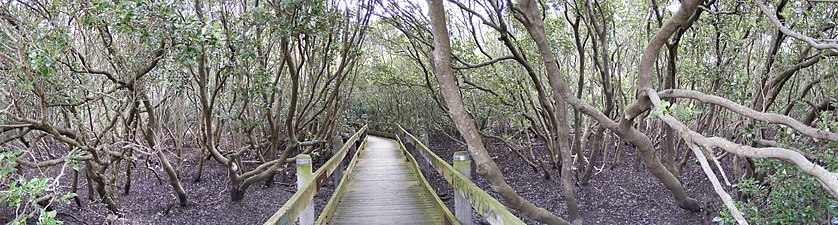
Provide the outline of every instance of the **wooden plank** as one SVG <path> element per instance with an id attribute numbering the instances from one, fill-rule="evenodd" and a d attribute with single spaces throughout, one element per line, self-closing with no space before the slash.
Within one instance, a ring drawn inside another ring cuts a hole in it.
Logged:
<path id="1" fill-rule="evenodd" d="M 431 151 L 419 140 L 399 125 L 396 125 L 398 130 L 407 138 L 405 139 L 415 145 L 417 150 L 428 162 L 432 167 L 438 171 L 454 190 L 462 194 L 471 204 L 473 208 L 491 224 L 526 224 L 515 216 L 502 204 L 480 188 L 459 172 L 452 166 Z"/>
<path id="2" fill-rule="evenodd" d="M 397 139 L 401 149 L 406 157 L 415 173 L 419 176 L 419 180 L 425 192 L 432 197 L 433 205 L 439 213 L 443 215 L 443 219 L 446 225 L 452 224 L 459 225 L 461 224 L 451 211 L 447 207 L 438 196 L 426 179 L 423 174 L 418 162 L 408 150 L 401 139 L 397 135 Z"/>
<path id="3" fill-rule="evenodd" d="M 324 224 L 328 224 L 331 220 L 335 210 L 336 210 L 340 199 L 342 198 L 344 191 L 347 186 L 348 180 L 355 168 L 357 164 L 357 160 L 362 152 L 361 150 L 365 148 L 367 142 L 367 138 L 364 138 L 363 142 L 359 146 L 348 166 L 341 180 L 329 200 L 329 201 L 321 213 L 316 222 L 317 225 Z"/>
<path id="4" fill-rule="evenodd" d="M 351 173 L 346 174 L 349 178 L 345 189 L 335 210 L 330 224 L 444 224 L 444 216 L 439 213 L 434 205 L 433 198 L 423 188 L 419 176 L 407 160 L 395 141 L 373 136 L 368 136 L 363 152 L 358 158 Z"/>
<path id="5" fill-rule="evenodd" d="M 312 201 L 319 188 L 324 184 L 326 180 L 333 172 L 343 160 L 347 154 L 349 149 L 359 138 L 366 131 L 367 127 L 365 126 L 353 135 L 341 148 L 338 153 L 331 158 L 312 175 L 315 179 L 310 180 L 300 189 L 275 213 L 263 224 L 270 225 L 278 224 L 283 225 L 292 224 L 300 214 Z"/>
<path id="6" fill-rule="evenodd" d="M 383 131 L 373 130 L 369 130 L 368 133 L 370 135 L 378 136 L 380 137 L 384 137 L 392 139 L 395 139 L 396 137 L 396 136 L 390 133 L 385 132 Z"/>

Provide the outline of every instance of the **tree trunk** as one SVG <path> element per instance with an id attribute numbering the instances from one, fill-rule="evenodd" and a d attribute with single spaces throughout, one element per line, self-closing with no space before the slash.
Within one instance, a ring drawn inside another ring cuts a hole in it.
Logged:
<path id="1" fill-rule="evenodd" d="M 651 139 L 633 127 L 635 117 L 648 110 L 651 106 L 651 100 L 638 90 L 637 102 L 626 107 L 625 114 L 620 123 L 616 124 L 600 112 L 576 98 L 568 92 L 559 72 L 551 51 L 549 47 L 544 29 L 543 22 L 539 19 L 530 19 L 522 18 L 521 20 L 538 46 L 547 68 L 549 78 L 554 86 L 553 90 L 556 95 L 564 95 L 574 107 L 593 117 L 606 127 L 616 132 L 623 138 L 636 146 L 649 170 L 673 193 L 676 203 L 682 208 L 695 211 L 700 209 L 699 202 L 687 196 L 683 186 L 661 163 L 655 154 Z M 641 60 L 637 85 L 639 89 L 651 87 L 651 77 L 653 65 L 666 39 L 697 9 L 698 1 L 685 1 L 675 15 L 666 21 L 659 31 L 654 36 L 645 50 Z M 540 18 L 540 11 L 536 9 L 537 5 L 529 1 L 524 1 L 531 4 L 520 4 L 524 7 L 528 7 L 527 13 L 529 18 Z"/>
<path id="2" fill-rule="evenodd" d="M 652 174 L 656 176 L 673 194 L 678 205 L 682 208 L 690 210 L 699 210 L 700 206 L 697 201 L 687 196 L 683 186 L 678 179 L 663 166 L 655 154 L 654 147 L 650 139 L 642 133 L 632 127 L 637 116 L 651 108 L 651 101 L 643 90 L 652 89 L 652 82 L 653 66 L 660 52 L 661 48 L 669 37 L 686 22 L 689 17 L 693 15 L 700 0 L 683 1 L 680 8 L 672 17 L 666 21 L 650 40 L 643 53 L 639 66 L 639 71 L 637 81 L 637 101 L 626 107 L 623 117 L 618 126 L 618 131 L 630 142 L 635 145 L 640 154 L 642 159 Z"/>
<path id="3" fill-rule="evenodd" d="M 435 49 L 431 58 L 434 71 L 451 118 L 468 145 L 468 149 L 477 166 L 476 172 L 488 179 L 493 191 L 501 195 L 510 207 L 519 211 L 525 216 L 532 218 L 543 223 L 552 224 L 569 224 L 565 220 L 554 215 L 545 209 L 537 207 L 523 198 L 510 186 L 505 181 L 502 173 L 487 151 L 473 121 L 464 105 L 459 89 L 454 78 L 451 62 L 451 50 L 445 16 L 443 0 L 428 0 Z"/>
<path id="4" fill-rule="evenodd" d="M 130 155 L 125 161 L 127 162 L 125 170 L 126 176 L 125 186 L 123 188 L 123 195 L 128 195 L 130 191 L 131 184 L 132 178 L 132 164 L 133 164 L 132 160 L 128 160 L 130 159 Z"/>
<path id="5" fill-rule="evenodd" d="M 187 204 L 187 195 L 179 180 L 175 170 L 165 155 L 163 151 L 157 151 L 156 155 L 160 161 L 163 168 L 168 175 L 170 184 L 174 190 L 178 198 L 179 205 L 184 208 Z M 155 149 L 157 146 L 156 134 L 154 130 L 159 128 L 154 107 L 150 102 L 144 93 L 142 102 L 146 110 L 148 123 L 146 124 L 146 128 L 144 133 L 146 141 L 147 141 L 151 149 Z"/>
<path id="6" fill-rule="evenodd" d="M 201 177 L 205 162 L 207 157 L 205 156 L 205 152 L 206 152 L 204 148 L 201 148 L 198 155 L 198 164 L 197 168 L 194 173 L 193 183 L 198 183 L 201 181 Z"/>
<path id="7" fill-rule="evenodd" d="M 600 73 L 602 88 L 604 99 L 603 105 L 604 107 L 603 114 L 610 118 L 615 107 L 614 94 L 613 88 L 611 84 L 611 60 L 609 57 L 607 33 L 607 21 L 603 21 L 605 17 L 599 17 L 603 18 L 602 25 L 598 20 L 590 0 L 585 2 L 585 9 L 588 15 L 590 30 L 594 30 L 598 41 L 592 41 L 593 49 L 593 60 L 597 67 Z M 591 174 L 596 163 L 603 151 L 605 138 L 604 139 L 605 130 L 605 126 L 599 126 L 594 134 L 594 147 L 592 148 L 590 162 L 584 169 L 585 170 L 582 178 L 580 181 L 581 184 L 588 184 Z M 577 99 L 582 97 L 577 93 Z"/>
<path id="8" fill-rule="evenodd" d="M 671 128 L 662 124 L 662 145 L 664 158 L 663 162 L 668 171 L 674 175 L 680 180 L 681 176 L 680 172 L 675 164 L 677 151 L 676 144 L 677 136 Z M 666 45 L 668 50 L 667 67 L 667 74 L 664 83 L 664 89 L 671 89 L 675 88 L 677 51 L 678 44 L 676 39 L 675 43 Z M 663 99 L 673 104 L 675 103 L 676 99 L 674 98 Z"/>
<path id="9" fill-rule="evenodd" d="M 585 185 L 589 184 L 590 179 L 592 175 L 593 169 L 596 163 L 600 157 L 600 154 L 604 151 L 603 149 L 605 145 L 603 144 L 604 140 L 604 136 L 605 128 L 602 126 L 598 126 L 594 134 L 593 146 L 591 150 L 591 154 L 588 165 L 584 169 L 584 173 L 579 181 L 581 185 Z"/>

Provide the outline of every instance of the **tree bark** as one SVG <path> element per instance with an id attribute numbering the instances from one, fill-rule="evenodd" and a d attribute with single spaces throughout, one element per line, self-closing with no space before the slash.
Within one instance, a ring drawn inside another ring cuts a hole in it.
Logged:
<path id="1" fill-rule="evenodd" d="M 159 159 L 163 168 L 169 177 L 169 182 L 178 197 L 179 204 L 182 208 L 186 206 L 188 197 L 178 178 L 177 173 L 165 155 L 163 151 L 156 151 L 156 155 Z M 148 123 L 146 124 L 146 128 L 144 132 L 145 138 L 151 149 L 155 149 L 157 146 L 156 134 L 154 130 L 159 128 L 154 107 L 150 102 L 145 94 L 142 94 L 142 102 L 146 110 Z M 130 161 L 128 166 L 130 167 Z"/>
<path id="2" fill-rule="evenodd" d="M 637 101 L 626 107 L 625 114 L 619 123 L 614 122 L 601 112 L 577 98 L 567 91 L 566 85 L 558 72 L 550 72 L 550 62 L 556 61 L 544 59 L 545 63 L 548 67 L 548 77 L 555 86 L 553 89 L 555 94 L 563 95 L 572 106 L 599 121 L 601 125 L 614 131 L 623 139 L 635 145 L 651 173 L 659 179 L 673 194 L 676 202 L 681 208 L 696 211 L 701 209 L 698 201 L 688 197 L 682 184 L 661 163 L 655 154 L 651 139 L 633 127 L 635 118 L 651 108 L 651 101 L 642 93 L 642 89 L 638 89 Z M 687 18 L 692 15 L 698 4 L 697 0 L 683 2 L 681 7 L 674 16 L 667 20 L 653 37 L 642 55 L 637 82 L 638 87 L 651 87 L 651 82 L 653 66 L 662 46 L 666 41 Z M 537 44 L 543 57 L 553 57 L 546 40 L 546 34 L 543 27 L 543 22 L 537 22 L 541 19 L 531 20 L 541 25 L 525 26 Z M 540 18 L 539 11 L 532 9 L 530 18 Z"/>
<path id="3" fill-rule="evenodd" d="M 546 68 L 550 85 L 555 103 L 554 111 L 556 123 L 555 129 L 558 137 L 558 143 L 560 154 L 562 155 L 561 162 L 562 166 L 561 170 L 562 190 L 568 209 L 569 219 L 576 223 L 582 223 L 579 213 L 579 209 L 573 186 L 573 182 L 571 176 L 573 162 L 571 156 L 571 150 L 568 137 L 567 104 L 565 95 L 569 94 L 567 87 L 562 79 L 560 70 L 547 40 L 543 22 L 540 16 L 541 12 L 538 8 L 538 3 L 531 0 L 524 0 L 519 3 L 524 15 L 515 17 L 525 25 L 526 29 L 535 42 L 542 57 Z"/>
<path id="4" fill-rule="evenodd" d="M 453 74 L 451 59 L 451 48 L 445 16 L 445 12 L 442 0 L 428 0 L 429 9 L 435 48 L 431 57 L 432 65 L 451 118 L 468 145 L 468 149 L 477 166 L 477 172 L 489 180 L 493 191 L 501 195 L 510 207 L 520 211 L 523 215 L 534 219 L 540 222 L 550 224 L 570 224 L 566 221 L 554 215 L 545 209 L 537 207 L 520 196 L 512 187 L 507 184 L 501 171 L 488 153 L 477 129 L 464 104 Z"/>

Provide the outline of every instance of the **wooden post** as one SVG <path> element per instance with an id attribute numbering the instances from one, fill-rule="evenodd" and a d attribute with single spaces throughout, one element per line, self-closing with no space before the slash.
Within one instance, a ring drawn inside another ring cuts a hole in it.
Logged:
<path id="1" fill-rule="evenodd" d="M 455 215 L 456 217 L 462 225 L 472 225 L 472 212 L 473 210 L 470 202 L 465 198 L 464 193 L 456 189 L 455 190 Z M 469 153 L 466 151 L 459 151 L 454 153 L 453 160 L 453 165 L 455 169 L 468 179 L 471 180 L 471 161 Z"/>
<path id="2" fill-rule="evenodd" d="M 358 148 L 363 140 L 363 134 L 361 134 L 360 136 L 359 134 L 357 141 L 353 142 L 352 145 L 351 151 L 349 153 L 350 155 L 354 155 L 354 153 Z M 354 136 L 355 132 L 358 132 L 356 131 L 349 137 Z"/>
<path id="3" fill-rule="evenodd" d="M 352 156 L 360 145 L 360 144 L 363 140 L 360 135 L 359 135 L 358 139 L 355 142 L 351 143 L 350 148 L 348 153 L 350 157 L 351 156 Z M 354 132 L 348 137 L 354 136 L 355 133 Z"/>
<path id="4" fill-rule="evenodd" d="M 371 128 L 367 128 L 367 129 L 363 131 L 363 133 L 359 136 L 359 140 L 364 140 L 366 138 L 367 134 L 367 131 Z M 358 147 L 360 147 L 360 142 L 358 142 Z"/>
<path id="5" fill-rule="evenodd" d="M 309 182 L 312 178 L 312 161 L 310 156 L 306 154 L 301 154 L 296 157 L 297 181 L 297 189 L 299 190 L 303 189 L 307 182 Z M 302 212 L 298 218 L 299 220 L 298 225 L 313 225 L 315 221 L 313 200 Z"/>
<path id="6" fill-rule="evenodd" d="M 340 162 L 337 167 L 334 171 L 332 175 L 334 185 L 337 186 L 340 182 L 343 176 L 344 169 L 344 165 Z M 336 134 L 333 138 L 332 143 L 332 152 L 333 156 L 337 155 L 337 154 L 342 147 L 343 145 L 343 140 L 341 136 Z"/>
<path id="7" fill-rule="evenodd" d="M 430 174 L 432 170 L 431 169 L 429 156 L 423 151 L 419 150 L 420 151 L 416 151 L 421 155 L 424 160 L 416 160 L 419 162 L 420 168 L 423 171 L 428 174 Z M 429 148 L 429 144 L 428 135 L 424 133 L 419 136 L 419 138 L 420 142 L 424 145 Z M 414 144 L 418 145 L 418 142 Z"/>

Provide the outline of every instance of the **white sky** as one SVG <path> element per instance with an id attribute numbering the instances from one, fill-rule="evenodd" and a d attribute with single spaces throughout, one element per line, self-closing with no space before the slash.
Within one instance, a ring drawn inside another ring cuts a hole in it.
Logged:
<path id="1" fill-rule="evenodd" d="M 673 13 L 677 12 L 681 5 L 681 3 L 676 0 L 674 1 L 668 5 L 666 7 L 667 10 Z"/>

